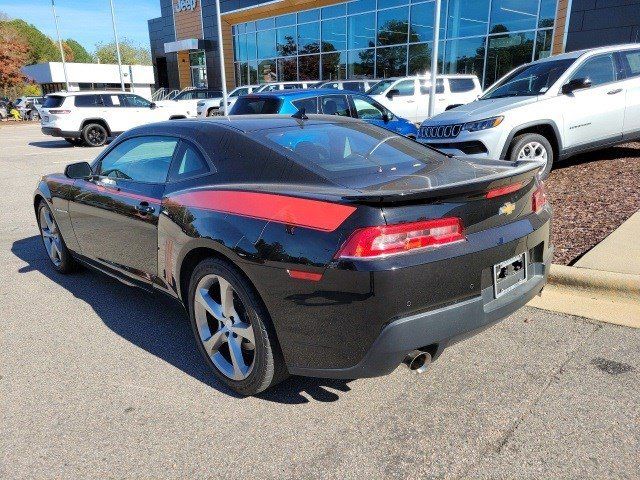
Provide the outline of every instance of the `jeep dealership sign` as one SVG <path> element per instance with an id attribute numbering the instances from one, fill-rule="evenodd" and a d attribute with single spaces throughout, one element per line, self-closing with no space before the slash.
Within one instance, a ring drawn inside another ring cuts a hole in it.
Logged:
<path id="1" fill-rule="evenodd" d="M 174 10 L 176 13 L 182 11 L 191 10 L 191 11 L 195 9 L 197 0 L 178 0 L 174 5 Z"/>

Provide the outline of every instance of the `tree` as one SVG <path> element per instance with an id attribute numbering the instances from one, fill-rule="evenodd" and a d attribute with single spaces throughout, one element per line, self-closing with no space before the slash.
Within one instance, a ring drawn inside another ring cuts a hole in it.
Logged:
<path id="1" fill-rule="evenodd" d="M 13 26 L 16 30 L 21 38 L 28 44 L 28 55 L 25 64 L 31 64 L 61 60 L 59 50 L 51 39 L 34 26 L 20 19 L 15 19 L 5 23 Z"/>
<path id="2" fill-rule="evenodd" d="M 121 57 L 122 63 L 127 64 L 151 65 L 151 56 L 149 50 L 146 48 L 135 45 L 131 40 L 125 38 L 119 42 L 120 46 Z M 100 43 L 96 44 L 96 57 L 100 63 L 111 64 L 117 63 L 117 57 L 115 43 L 111 42 L 109 43 Z"/>
<path id="3" fill-rule="evenodd" d="M 0 22 L 0 89 L 2 89 L 3 95 L 10 96 L 15 96 L 16 90 L 20 88 L 24 82 L 25 78 L 21 71 L 22 66 L 24 66 L 28 53 L 28 45 L 21 39 L 17 30 L 9 22 Z"/>
<path id="4" fill-rule="evenodd" d="M 73 56 L 73 61 L 77 63 L 93 63 L 94 61 L 93 57 L 91 56 L 83 46 L 76 41 L 72 39 L 68 39 L 63 43 L 68 46 Z"/>

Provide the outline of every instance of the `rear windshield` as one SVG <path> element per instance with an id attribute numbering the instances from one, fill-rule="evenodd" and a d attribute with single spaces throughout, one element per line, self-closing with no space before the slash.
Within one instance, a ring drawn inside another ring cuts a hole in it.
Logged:
<path id="1" fill-rule="evenodd" d="M 43 107 L 46 108 L 55 108 L 59 107 L 64 103 L 65 97 L 61 96 L 47 96 L 44 101 Z"/>
<path id="2" fill-rule="evenodd" d="M 245 96 L 238 98 L 230 113 L 232 115 L 263 114 L 277 114 L 279 111 L 281 103 L 282 103 L 280 99 L 275 97 L 266 97 Z"/>
<path id="3" fill-rule="evenodd" d="M 289 155 L 298 163 L 315 172 L 334 183 L 354 188 L 368 187 L 401 177 L 411 176 L 429 166 L 441 163 L 443 155 L 418 143 L 383 129 L 365 123 L 356 122 L 341 124 L 314 124 L 306 125 L 302 128 L 293 126 L 268 129 L 258 132 L 270 147 Z"/>

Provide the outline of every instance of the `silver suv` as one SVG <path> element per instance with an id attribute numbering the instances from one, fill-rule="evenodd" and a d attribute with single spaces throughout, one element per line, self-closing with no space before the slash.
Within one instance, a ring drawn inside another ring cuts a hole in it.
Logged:
<path id="1" fill-rule="evenodd" d="M 556 161 L 584 151 L 596 149 L 640 138 L 640 44 L 629 44 L 567 53 L 544 59 L 518 67 L 496 82 L 478 100 L 445 112 L 423 122 L 417 140 L 458 156 L 466 155 L 491 159 L 535 159 L 541 162 L 541 177 L 546 177 Z"/>

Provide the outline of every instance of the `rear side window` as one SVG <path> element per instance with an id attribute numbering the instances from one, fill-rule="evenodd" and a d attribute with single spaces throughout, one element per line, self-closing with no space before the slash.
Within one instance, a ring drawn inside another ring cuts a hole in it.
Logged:
<path id="1" fill-rule="evenodd" d="M 79 95 L 74 97 L 74 105 L 77 107 L 98 107 L 103 106 L 102 99 L 100 95 Z"/>
<path id="2" fill-rule="evenodd" d="M 206 93 L 206 98 L 210 98 L 208 99 L 215 98 L 219 98 L 223 96 L 222 91 L 209 91 L 207 92 Z"/>
<path id="3" fill-rule="evenodd" d="M 321 97 L 321 109 L 323 114 L 329 115 L 350 116 L 350 111 L 348 102 L 346 96 L 342 95 L 331 95 L 329 96 Z"/>
<path id="4" fill-rule="evenodd" d="M 58 108 L 64 103 L 65 97 L 61 96 L 47 96 L 44 101 L 43 107 L 48 108 Z"/>
<path id="5" fill-rule="evenodd" d="M 279 112 L 281 101 L 280 99 L 273 97 L 261 97 L 245 96 L 239 98 L 234 105 L 230 113 L 234 115 L 261 114 L 275 114 Z"/>
<path id="6" fill-rule="evenodd" d="M 343 82 L 343 89 L 346 90 L 360 92 L 364 92 L 365 90 L 365 86 L 363 82 Z"/>
<path id="7" fill-rule="evenodd" d="M 473 91 L 475 86 L 473 79 L 467 78 L 459 78 L 461 79 L 450 78 L 449 83 L 450 89 L 452 93 L 459 93 Z"/>
<path id="8" fill-rule="evenodd" d="M 443 94 L 444 92 L 444 83 L 442 79 L 437 79 L 436 82 L 436 89 L 435 93 L 438 94 Z M 420 87 L 420 91 L 422 95 L 426 95 L 430 94 L 430 85 L 428 84 L 426 85 L 421 85 Z"/>
<path id="9" fill-rule="evenodd" d="M 318 114 L 317 101 L 317 97 L 313 97 L 309 98 L 298 100 L 292 102 L 295 107 L 299 110 L 304 108 L 306 114 Z"/>
<path id="10" fill-rule="evenodd" d="M 640 50 L 633 50 L 631 51 L 624 51 L 620 53 L 623 63 L 627 73 L 627 77 L 636 77 L 640 76 Z"/>
<path id="11" fill-rule="evenodd" d="M 288 89 L 299 89 L 303 88 L 303 85 L 301 84 L 284 84 L 283 87 L 283 89 L 287 90 Z"/>
<path id="12" fill-rule="evenodd" d="M 168 181 L 175 181 L 182 180 L 207 173 L 210 171 L 208 164 L 196 148 L 185 141 L 182 141 L 176 155 L 176 159 L 172 165 Z"/>

